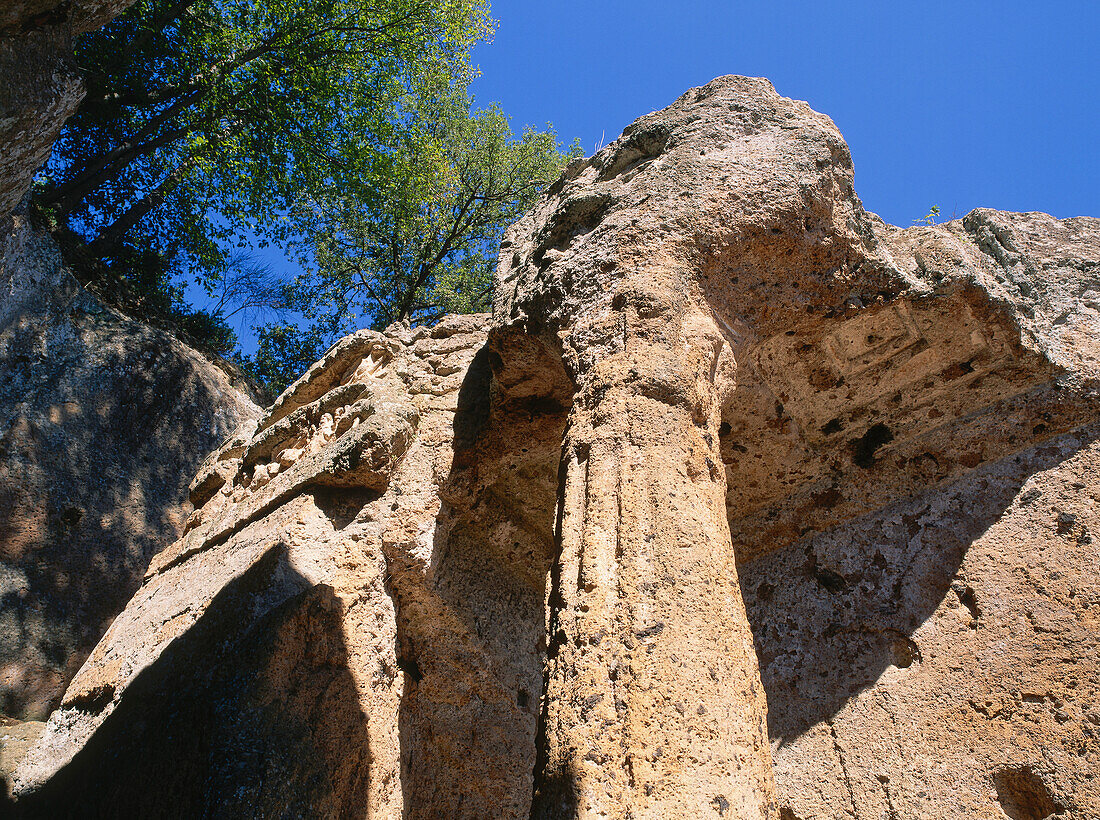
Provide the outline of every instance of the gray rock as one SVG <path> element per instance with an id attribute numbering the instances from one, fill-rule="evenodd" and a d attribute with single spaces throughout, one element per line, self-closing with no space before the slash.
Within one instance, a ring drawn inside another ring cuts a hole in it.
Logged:
<path id="1" fill-rule="evenodd" d="M 0 147 L 0 230 L 7 230 L 4 221 L 28 191 L 34 175 L 46 161 L 63 124 L 77 109 L 86 92 L 73 59 L 72 38 L 102 25 L 130 5 L 134 0 L 78 0 L 58 3 L 53 0 L 12 0 L 0 8 Z"/>
<path id="2" fill-rule="evenodd" d="M 204 457 L 243 422 L 260 415 L 244 384 L 171 336 L 125 317 L 82 288 L 62 265 L 56 247 L 48 237 L 34 232 L 17 216 L 15 232 L 6 237 L 0 262 L 0 679 L 0 710 L 13 717 L 46 718 L 92 647 L 137 588 L 151 557 L 180 535 L 188 512 L 187 484 Z"/>

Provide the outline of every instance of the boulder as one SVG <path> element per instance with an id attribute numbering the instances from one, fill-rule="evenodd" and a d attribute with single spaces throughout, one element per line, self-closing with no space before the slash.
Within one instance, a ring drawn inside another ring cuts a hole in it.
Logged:
<path id="1" fill-rule="evenodd" d="M 839 646 L 858 655 L 852 630 L 883 659 L 919 625 L 916 609 L 847 611 L 853 600 L 841 595 L 884 560 L 904 576 L 905 562 L 864 543 L 866 571 L 815 557 L 815 532 L 846 544 L 862 517 L 1075 429 L 1095 418 L 1100 324 L 1088 293 L 1096 284 L 1100 221 L 975 212 L 960 223 L 901 232 L 864 211 L 854 192 L 851 157 L 833 123 L 799 102 L 780 98 L 765 80 L 722 78 L 631 124 L 620 139 L 587 160 L 578 161 L 504 239 L 495 317 L 503 349 L 509 336 L 535 336 L 558 350 L 576 390 L 564 442 L 560 542 L 550 603 L 543 757 L 536 772 L 535 816 L 774 817 L 773 796 L 791 805 L 785 780 L 774 791 L 756 671 L 759 656 L 769 706 L 799 672 L 802 697 L 823 697 L 831 675 L 826 635 L 844 672 L 866 684 L 882 669 L 847 671 Z M 748 620 L 725 584 L 740 572 L 763 573 L 781 554 L 803 556 L 782 576 L 758 581 L 775 603 L 757 603 Z M 810 783 L 833 782 L 834 772 L 808 769 L 819 749 L 790 765 Z M 913 816 L 942 816 L 942 803 L 915 800 Z M 849 804 L 817 804 L 807 817 L 840 816 Z M 846 618 L 823 618 L 810 599 L 840 607 Z M 787 698 L 791 719 L 807 717 L 800 700 Z M 714 495 L 724 496 L 724 516 L 713 515 Z M 806 601 L 803 618 L 791 619 L 793 602 Z M 751 626 L 757 653 L 743 650 Z M 973 802 L 956 816 L 981 816 Z M 795 666 L 799 646 L 813 650 Z M 785 764 L 786 743 L 773 752 Z"/>
<path id="2" fill-rule="evenodd" d="M 152 556 L 181 535 L 188 510 L 187 484 L 207 453 L 217 447 L 235 428 L 260 414 L 244 382 L 169 335 L 125 317 L 79 285 L 62 264 L 54 242 L 16 217 L 14 232 L 6 238 L 0 257 L 0 554 L 0 711 L 11 717 L 45 719 L 90 651 L 137 589 Z"/>
<path id="3" fill-rule="evenodd" d="M 265 413 L 207 460 L 190 487 L 195 508 L 181 540 L 157 556 L 135 596 L 89 657 L 14 776 L 18 805 L 28 817 L 79 813 L 553 818 L 1098 817 L 1098 715 L 1096 520 L 1100 369 L 1100 220 L 980 211 L 939 226 L 895 229 L 865 211 L 854 191 L 851 157 L 833 122 L 757 79 L 725 76 L 640 119 L 594 157 L 576 161 L 502 241 L 494 316 L 450 317 L 434 328 L 362 331 L 341 341 Z"/>

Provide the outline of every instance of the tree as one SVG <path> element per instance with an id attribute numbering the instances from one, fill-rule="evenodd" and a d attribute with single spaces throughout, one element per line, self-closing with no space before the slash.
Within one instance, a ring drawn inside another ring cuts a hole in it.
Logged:
<path id="1" fill-rule="evenodd" d="M 445 313 L 482 311 L 491 305 L 491 276 L 502 231 L 532 205 L 540 190 L 559 175 L 570 155 L 561 153 L 553 131 L 528 130 L 514 140 L 507 120 L 497 106 L 471 112 L 467 98 L 459 93 L 445 105 L 436 104 L 426 117 L 399 134 L 399 142 L 387 156 L 386 172 L 371 179 L 369 187 L 343 189 L 310 204 L 308 241 L 311 254 L 307 272 L 294 287 L 295 306 L 304 312 L 338 319 L 334 332 L 366 320 L 377 329 L 396 321 L 432 322 Z"/>
<path id="2" fill-rule="evenodd" d="M 66 124 L 36 195 L 40 205 L 90 242 L 89 256 L 110 260 L 125 242 L 154 250 L 167 259 L 182 258 L 200 279 L 211 284 L 225 273 L 232 248 L 255 236 L 283 242 L 296 230 L 286 213 L 301 196 L 322 196 L 347 170 L 340 163 L 354 155 L 357 175 L 370 166 L 373 148 L 392 143 L 407 101 L 427 88 L 463 84 L 470 75 L 468 48 L 491 32 L 486 0 L 142 0 L 106 27 L 77 41 L 76 55 L 90 90 L 76 115 Z"/>
<path id="3" fill-rule="evenodd" d="M 290 322 L 271 323 L 263 327 L 256 352 L 251 355 L 240 355 L 237 360 L 243 368 L 260 380 L 267 391 L 274 396 L 279 394 L 320 357 L 326 347 L 329 337 L 320 324 L 310 328 L 302 328 Z"/>
<path id="4" fill-rule="evenodd" d="M 76 55 L 87 75 L 90 94 L 67 124 L 35 195 L 40 209 L 87 243 L 77 254 L 104 278 L 129 279 L 133 289 L 161 288 L 149 305 L 171 304 L 163 318 L 202 332 L 219 353 L 235 342 L 225 319 L 234 312 L 256 308 L 282 315 L 262 330 L 258 352 L 237 359 L 279 391 L 341 333 L 366 324 L 380 327 L 396 320 L 429 321 L 447 311 L 478 311 L 489 303 L 492 262 L 504 227 L 530 206 L 540 187 L 557 175 L 566 161 L 552 132 L 527 131 L 515 139 L 499 107 L 471 111 L 469 48 L 492 33 L 487 0 L 141 0 L 112 24 L 80 41 Z M 282 286 L 269 274 L 258 277 L 235 262 L 256 239 L 296 251 L 306 273 Z M 204 286 L 216 306 L 188 315 L 179 281 L 188 275 Z M 284 318 L 294 310 L 306 318 L 299 322 Z M 152 277 L 133 265 L 157 270 Z"/>
<path id="5" fill-rule="evenodd" d="M 289 360 L 306 367 L 337 337 L 365 324 L 380 330 L 392 322 L 431 323 L 447 312 L 476 312 L 491 307 L 493 271 L 502 231 L 532 205 L 541 189 L 558 176 L 570 158 L 581 154 L 578 143 L 563 154 L 552 129 L 541 132 L 528 128 L 516 139 L 499 106 L 473 111 L 463 88 L 440 91 L 410 114 L 374 174 L 357 176 L 359 184 L 326 191 L 324 196 L 301 204 L 295 219 L 305 232 L 304 272 L 288 289 L 288 306 L 308 319 L 302 327 L 282 321 L 259 329 L 260 351 L 245 363 L 276 391 L 286 386 Z"/>

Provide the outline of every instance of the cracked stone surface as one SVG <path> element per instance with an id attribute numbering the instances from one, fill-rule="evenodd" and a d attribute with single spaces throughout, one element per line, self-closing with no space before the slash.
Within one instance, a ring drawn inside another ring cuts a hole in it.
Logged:
<path id="1" fill-rule="evenodd" d="M 202 466 L 190 489 L 196 509 L 181 540 L 153 560 L 143 585 L 86 662 L 14 776 L 17 805 L 27 816 L 54 816 L 65 798 L 114 811 L 391 817 L 702 818 L 1091 818 L 1100 814 L 1097 613 L 1097 404 L 1100 369 L 1100 220 L 980 211 L 944 225 L 896 229 L 861 208 L 848 150 L 832 121 L 756 79 L 725 76 L 638 120 L 596 156 L 575 162 L 503 239 L 494 316 L 450 317 L 434 328 L 362 331 L 340 342 L 252 426 L 240 430 Z"/>

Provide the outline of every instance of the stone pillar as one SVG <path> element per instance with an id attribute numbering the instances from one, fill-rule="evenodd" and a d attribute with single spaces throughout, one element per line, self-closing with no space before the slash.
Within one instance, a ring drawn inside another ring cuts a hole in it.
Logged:
<path id="1" fill-rule="evenodd" d="M 560 553 L 553 571 L 546 687 L 532 818 L 771 818 L 777 815 L 766 729 L 766 708 L 752 638 L 738 586 L 725 508 L 725 475 L 718 448 L 721 392 L 732 387 L 732 358 L 711 317 L 667 307 L 676 299 L 654 298 L 650 290 L 643 308 L 623 307 L 618 338 L 605 334 L 601 351 L 593 352 L 593 327 L 585 329 L 583 349 L 590 353 L 577 376 L 578 390 L 565 437 L 558 528 Z"/>

